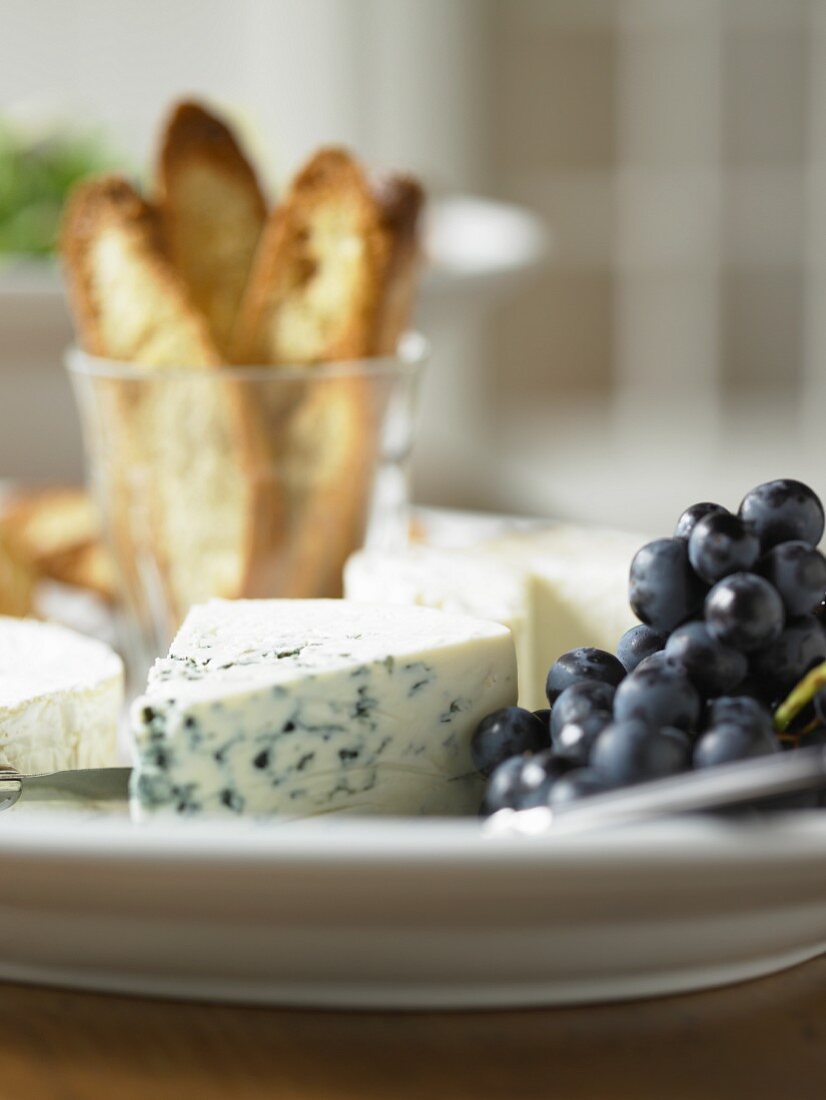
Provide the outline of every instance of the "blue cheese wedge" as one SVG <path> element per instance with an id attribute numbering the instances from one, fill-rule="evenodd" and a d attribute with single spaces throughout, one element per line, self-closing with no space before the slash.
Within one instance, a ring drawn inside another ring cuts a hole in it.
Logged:
<path id="1" fill-rule="evenodd" d="M 531 532 L 524 532 L 479 543 L 472 549 L 416 546 L 396 551 L 361 551 L 348 560 L 344 577 L 345 594 L 349 599 L 441 608 L 502 622 L 512 630 L 518 658 L 520 703 L 531 709 L 547 706 L 543 689 L 548 668 L 561 653 L 578 646 L 593 645 L 613 651 L 622 633 L 636 622 L 627 601 L 628 572 L 633 555 L 646 540 L 646 536 L 561 524 Z"/>
<path id="2" fill-rule="evenodd" d="M 509 630 L 501 625 L 428 609 L 363 605 L 333 600 L 214 600 L 192 609 L 166 656 L 151 669 L 146 694 L 133 704 L 132 721 L 137 758 L 132 784 L 132 809 L 138 819 L 160 814 L 190 816 L 203 814 L 300 816 L 338 811 L 397 814 L 458 814 L 478 811 L 482 785 L 471 764 L 469 745 L 473 730 L 487 713 L 516 701 L 516 657 Z"/>
<path id="3" fill-rule="evenodd" d="M 534 587 L 527 570 L 503 556 L 492 557 L 489 552 L 456 550 L 416 546 L 398 551 L 360 551 L 348 560 L 344 575 L 345 594 L 349 599 L 405 606 L 429 607 L 452 613 L 487 619 L 507 626 L 511 631 L 517 655 L 520 698 L 527 699 L 530 693 L 532 654 Z M 536 701 L 535 708 L 548 704 Z"/>
<path id="4" fill-rule="evenodd" d="M 117 731 L 123 704 L 123 668 L 119 657 L 106 645 L 58 625 L 31 620 L 0 617 L 0 766 L 27 773 L 107 766 L 117 763 Z"/>

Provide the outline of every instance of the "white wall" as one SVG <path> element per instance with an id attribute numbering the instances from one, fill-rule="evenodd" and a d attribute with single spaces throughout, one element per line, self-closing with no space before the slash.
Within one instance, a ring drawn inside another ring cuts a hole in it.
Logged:
<path id="1" fill-rule="evenodd" d="M 328 140 L 352 142 L 372 162 L 403 165 L 450 189 L 477 189 L 528 204 L 548 219 L 558 245 L 553 265 L 533 287 L 488 317 L 464 305 L 433 321 L 438 358 L 428 379 L 416 476 L 421 498 L 582 517 L 659 525 L 673 501 L 721 493 L 729 500 L 752 481 L 780 472 L 821 480 L 822 410 L 826 392 L 826 236 L 826 2 L 822 0 L 196 0 L 0 0 L 0 107 L 26 100 L 109 123 L 137 164 L 145 163 L 159 114 L 176 95 L 205 92 L 240 114 L 274 178 L 281 178 L 313 147 Z"/>
<path id="2" fill-rule="evenodd" d="M 271 169 L 281 176 L 321 143 L 351 143 L 372 161 L 403 164 L 453 188 L 478 184 L 484 172 L 484 97 L 478 93 L 485 76 L 487 0 L 113 0 L 3 0 L 0 40 L 0 108 L 35 113 L 41 111 L 106 124 L 139 166 L 150 156 L 159 117 L 174 97 L 202 94 L 236 112 Z"/>
<path id="3" fill-rule="evenodd" d="M 553 269 L 495 321 L 498 429 L 492 436 L 499 482 L 490 491 L 499 506 L 665 530 L 674 519 L 674 507 L 693 498 L 735 502 L 750 485 L 771 476 L 798 476 L 824 488 L 823 416 L 826 393 L 826 99 L 826 4 L 821 0 L 538 0 L 502 1 L 496 8 L 501 57 L 497 88 L 503 107 L 496 126 L 496 169 L 502 191 L 536 207 L 554 227 L 558 246 Z"/>
<path id="4" fill-rule="evenodd" d="M 148 150 L 158 115 L 172 97 L 193 90 L 209 88 L 220 98 L 243 103 L 247 93 L 246 39 L 247 35 L 246 4 L 215 0 L 119 0 L 109 3 L 98 0 L 3 0 L 0 42 L 0 104 L 57 113 L 105 124 L 117 135 L 127 153 L 140 162 Z"/>

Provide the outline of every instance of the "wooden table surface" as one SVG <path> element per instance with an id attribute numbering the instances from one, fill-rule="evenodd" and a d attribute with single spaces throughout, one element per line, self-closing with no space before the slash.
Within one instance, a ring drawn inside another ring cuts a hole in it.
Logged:
<path id="1" fill-rule="evenodd" d="M 85 994 L 0 984 L 0 1097 L 21 1100 L 144 1100 L 271 1097 L 277 1100 L 465 1100 L 552 1098 L 556 1100 L 746 1100 L 823 1100 L 826 1095 L 826 961 L 825 957 L 784 974 L 713 992 L 620 1005 L 550 1010 L 450 1014 L 336 1013 L 188 1004 Z"/>

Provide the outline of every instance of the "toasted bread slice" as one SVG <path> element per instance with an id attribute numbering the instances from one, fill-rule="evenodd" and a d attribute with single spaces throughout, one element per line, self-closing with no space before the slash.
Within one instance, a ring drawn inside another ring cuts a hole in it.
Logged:
<path id="1" fill-rule="evenodd" d="M 107 400 L 109 458 L 104 487 L 116 556 L 131 607 L 144 610 L 160 581 L 175 622 L 191 604 L 211 596 L 238 596 L 246 575 L 256 509 L 256 491 L 246 465 L 244 439 L 251 427 L 237 385 L 213 377 L 220 360 L 208 331 L 162 251 L 157 216 L 126 181 L 116 176 L 83 183 L 70 201 L 61 237 L 67 278 L 81 343 L 89 352 L 153 368 L 148 379 L 110 378 L 96 392 L 97 400 Z"/>
<path id="2" fill-rule="evenodd" d="M 304 365 L 362 358 L 392 352 L 409 319 L 418 265 L 417 224 L 423 192 L 415 181 L 397 176 L 370 181 L 347 151 L 328 148 L 317 153 L 297 177 L 282 205 L 271 216 L 261 243 L 236 330 L 232 356 L 236 362 Z M 285 468 L 286 519 L 281 570 L 269 588 L 293 596 L 340 595 L 343 561 L 362 543 L 378 442 L 379 411 L 376 381 L 362 376 L 316 379 L 309 375 L 299 408 L 288 409 L 276 393 L 264 406 L 276 452 L 272 462 Z"/>
<path id="3" fill-rule="evenodd" d="M 296 597 L 341 597 L 343 570 L 347 558 L 363 544 L 368 517 L 373 479 L 378 457 L 379 397 L 369 380 L 344 377 L 313 381 L 306 401 L 296 411 L 286 429 L 285 467 L 287 475 L 290 529 L 279 586 L 282 595 Z"/>
<path id="4" fill-rule="evenodd" d="M 229 341 L 266 215 L 266 203 L 254 171 L 228 126 L 199 103 L 187 101 L 176 105 L 166 123 L 157 162 L 157 206 L 160 211 L 169 258 L 185 283 L 193 303 L 206 318 L 216 347 L 225 355 L 229 350 Z"/>
<path id="5" fill-rule="evenodd" d="M 101 532 L 99 513 L 89 494 L 81 487 L 49 487 L 14 497 L 2 514 L 2 524 L 10 540 L 25 558 L 42 571 L 47 572 L 51 563 L 77 551 L 99 540 Z"/>
<path id="6" fill-rule="evenodd" d="M 158 216 L 126 179 L 116 174 L 81 183 L 70 198 L 62 228 L 61 243 L 70 300 L 80 341 L 85 350 L 96 355 L 153 367 L 187 366 L 198 367 L 217 365 L 221 359 L 210 337 L 206 323 L 189 302 L 182 282 L 172 271 L 163 253 Z"/>
<path id="7" fill-rule="evenodd" d="M 331 148 L 319 151 L 297 177 L 282 204 L 271 214 L 260 244 L 235 331 L 232 356 L 235 362 L 250 364 L 301 364 L 366 357 L 393 350 L 401 318 L 406 316 L 414 277 L 409 273 L 416 255 L 416 226 L 423 195 L 417 183 L 403 177 L 389 177 L 372 185 L 356 161 L 344 150 Z"/>
<path id="8" fill-rule="evenodd" d="M 13 549 L 41 576 L 93 591 L 111 603 L 116 599 L 116 581 L 114 564 L 108 551 L 103 544 L 100 517 L 97 507 L 87 492 L 79 487 L 53 487 L 17 496 L 9 505 L 2 516 L 2 526 Z"/>
<path id="9" fill-rule="evenodd" d="M 4 530 L 0 530 L 0 615 L 8 615 L 18 617 L 24 617 L 32 613 L 35 588 L 37 575 L 33 568 L 16 550 L 9 542 Z"/>
<path id="10" fill-rule="evenodd" d="M 422 260 L 419 227 L 424 201 L 424 193 L 419 182 L 409 176 L 389 173 L 371 175 L 369 188 L 380 211 L 386 237 L 386 265 L 382 283 L 383 291 L 376 318 L 375 354 L 388 355 L 396 353 L 401 336 L 409 329 L 419 280 Z"/>
<path id="11" fill-rule="evenodd" d="M 96 594 L 108 603 L 116 603 L 118 591 L 118 580 L 115 564 L 105 544 L 99 540 L 78 548 L 62 557 L 51 562 L 46 573 L 49 578 L 74 587 L 81 588 Z"/>

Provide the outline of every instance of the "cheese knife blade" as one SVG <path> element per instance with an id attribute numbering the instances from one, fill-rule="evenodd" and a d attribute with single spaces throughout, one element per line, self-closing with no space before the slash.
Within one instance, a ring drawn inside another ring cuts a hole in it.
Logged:
<path id="1" fill-rule="evenodd" d="M 57 802 L 76 801 L 100 803 L 111 802 L 125 802 L 128 798 L 129 781 L 132 769 L 128 767 L 109 767 L 105 768 L 79 769 L 39 774 L 22 774 L 9 771 L 0 771 L 0 811 L 11 808 L 17 801 L 34 802 Z"/>

